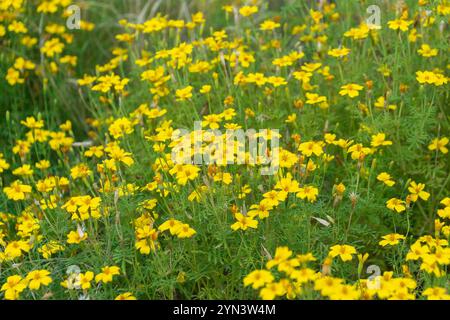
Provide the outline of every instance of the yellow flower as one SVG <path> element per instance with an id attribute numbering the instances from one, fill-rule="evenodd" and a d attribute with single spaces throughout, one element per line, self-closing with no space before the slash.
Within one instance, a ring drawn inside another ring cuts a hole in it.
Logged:
<path id="1" fill-rule="evenodd" d="M 157 237 L 157 231 L 150 226 L 152 225 L 145 225 L 136 229 L 136 237 L 139 239 L 151 238 L 153 239 Z"/>
<path id="2" fill-rule="evenodd" d="M 110 134 L 115 138 L 113 139 L 118 139 L 124 136 L 124 135 L 128 135 L 134 132 L 134 130 L 133 123 L 128 119 L 124 117 L 117 119 L 109 126 L 108 130 Z"/>
<path id="3" fill-rule="evenodd" d="M 409 32 L 408 36 L 408 40 L 413 43 L 417 41 L 418 38 L 422 38 L 422 34 L 418 34 L 417 30 L 418 29 L 414 28 Z"/>
<path id="4" fill-rule="evenodd" d="M 214 114 L 211 114 L 203 116 L 202 127 L 208 127 L 208 126 L 212 129 L 217 129 L 221 126 L 219 124 L 222 120 L 222 116 L 220 115 Z"/>
<path id="5" fill-rule="evenodd" d="M 313 74 L 310 72 L 308 72 L 303 70 L 301 71 L 297 71 L 293 72 L 293 74 L 294 78 L 304 83 L 309 83 L 311 78 Z M 319 96 L 318 94 L 311 96 L 311 93 L 309 93 L 311 98 L 309 98 L 310 100 L 315 101 Z M 306 97 L 308 98 L 308 93 L 306 93 Z M 325 98 L 326 99 L 325 97 L 321 98 L 321 99 Z M 314 104 L 312 103 L 311 103 L 309 104 Z"/>
<path id="6" fill-rule="evenodd" d="M 346 189 L 345 185 L 342 183 L 337 184 L 339 185 L 334 185 L 334 194 L 338 196 L 342 196 L 344 193 Z"/>
<path id="7" fill-rule="evenodd" d="M 176 228 L 175 233 L 178 238 L 189 238 L 196 234 L 196 231 L 187 224 L 179 224 Z"/>
<path id="8" fill-rule="evenodd" d="M 91 282 L 94 278 L 94 274 L 92 271 L 88 271 L 85 273 L 80 273 L 79 276 L 79 283 L 78 285 L 84 290 L 91 288 Z"/>
<path id="9" fill-rule="evenodd" d="M 392 295 L 387 299 L 390 300 L 414 300 L 415 298 L 414 294 L 409 293 L 409 291 L 407 290 L 396 290 L 398 291 L 394 291 L 393 295 Z"/>
<path id="10" fill-rule="evenodd" d="M 38 250 L 39 254 L 40 252 L 44 258 L 45 259 L 49 259 L 51 256 L 53 254 L 65 250 L 63 249 L 65 248 L 56 241 L 52 240 L 45 244 L 40 248 Z"/>
<path id="11" fill-rule="evenodd" d="M 304 142 L 299 145 L 298 150 L 299 151 L 304 155 L 308 157 L 311 157 L 313 153 L 314 155 L 319 156 L 323 153 L 323 147 L 325 145 L 321 142 L 311 141 L 307 141 L 309 142 Z"/>
<path id="12" fill-rule="evenodd" d="M 265 20 L 264 22 L 260 24 L 260 30 L 264 31 L 268 31 L 273 30 L 280 27 L 280 23 L 275 22 L 272 20 Z"/>
<path id="13" fill-rule="evenodd" d="M 23 59 L 22 57 L 18 57 L 15 61 L 14 66 L 15 69 L 22 71 L 27 70 L 31 70 L 35 69 L 35 64 L 32 62 L 28 60 Z M 43 125 L 43 121 L 41 119 L 38 123 Z M 32 118 L 31 116 L 30 118 L 34 120 L 33 116 Z M 36 128 L 40 128 L 42 126 L 40 126 Z M 22 124 L 24 123 L 22 122 L 21 122 Z M 27 120 L 29 119 L 28 117 Z"/>
<path id="14" fill-rule="evenodd" d="M 439 209 L 437 213 L 438 213 L 438 214 L 441 218 L 446 219 L 444 218 L 450 219 L 450 206 L 448 206 L 443 209 Z"/>
<path id="15" fill-rule="evenodd" d="M 430 151 L 434 151 L 434 150 L 442 152 L 443 154 L 447 154 L 448 152 L 448 148 L 445 146 L 449 143 L 449 139 L 446 137 L 444 137 L 440 139 L 439 138 L 435 138 L 428 147 L 428 148 Z"/>
<path id="16" fill-rule="evenodd" d="M 399 213 L 400 213 L 406 210 L 405 203 L 406 202 L 396 198 L 392 198 L 386 202 L 386 205 L 388 209 L 395 211 Z"/>
<path id="17" fill-rule="evenodd" d="M 42 47 L 41 52 L 45 54 L 47 57 L 52 58 L 56 55 L 62 53 L 62 52 L 64 48 L 64 43 L 63 43 L 58 39 L 60 38 L 53 38 L 51 39 L 46 41 Z"/>
<path id="18" fill-rule="evenodd" d="M 322 296 L 329 296 L 342 284 L 343 280 L 338 278 L 334 278 L 329 276 L 323 276 L 325 277 L 320 277 L 315 280 L 314 286 L 314 290 L 319 291 L 320 291 Z"/>
<path id="19" fill-rule="evenodd" d="M 275 189 L 278 189 L 285 192 L 286 193 L 296 193 L 300 191 L 299 185 L 298 181 L 292 179 L 292 175 L 289 173 L 285 176 L 287 177 L 282 177 L 277 183 L 275 186 Z"/>
<path id="20" fill-rule="evenodd" d="M 380 96 L 376 101 L 374 104 L 375 107 L 381 109 L 395 110 L 397 108 L 396 105 L 388 105 L 386 100 L 384 96 Z"/>
<path id="21" fill-rule="evenodd" d="M 104 147 L 102 146 L 93 146 L 88 149 L 88 150 L 84 152 L 84 155 L 89 158 L 93 157 L 100 158 L 104 155 Z"/>
<path id="22" fill-rule="evenodd" d="M 377 177 L 377 181 L 378 180 L 382 182 L 388 186 L 390 187 L 394 185 L 395 183 L 395 181 L 391 180 L 391 175 L 385 172 L 381 172 Z"/>
<path id="23" fill-rule="evenodd" d="M 316 273 L 313 269 L 307 268 L 303 268 L 299 270 L 295 269 L 290 272 L 289 276 L 290 278 L 295 280 L 297 283 L 302 284 L 310 281 L 314 281 L 319 276 L 317 272 Z M 280 270 L 283 265 L 284 264 L 280 264 L 279 268 L 279 272 L 283 270 Z M 298 259 L 292 259 L 288 261 L 295 261 L 299 262 Z"/>
<path id="24" fill-rule="evenodd" d="M 121 79 L 117 74 L 111 73 L 111 74 L 103 76 L 101 76 L 97 79 L 98 83 L 92 87 L 93 92 L 94 91 L 99 91 L 103 93 L 105 93 L 109 92 L 113 89 L 118 93 L 123 93 L 124 91 L 125 86 L 129 83 L 129 79 L 125 78 Z"/>
<path id="25" fill-rule="evenodd" d="M 20 21 L 14 20 L 8 25 L 8 31 L 13 32 L 18 34 L 21 33 L 27 33 L 28 31 L 28 30 L 24 23 Z"/>
<path id="26" fill-rule="evenodd" d="M 177 220 L 173 219 L 169 219 L 163 223 L 158 227 L 158 230 L 163 232 L 167 230 L 169 230 L 172 235 L 175 235 L 178 229 L 179 225 L 181 225 L 181 222 Z"/>
<path id="27" fill-rule="evenodd" d="M 447 207 L 450 207 L 450 197 L 448 197 L 444 198 L 444 199 L 440 201 L 440 205 L 441 204 Z"/>
<path id="28" fill-rule="evenodd" d="M 135 242 L 135 248 L 138 249 L 141 254 L 145 254 L 147 255 L 152 251 L 156 250 L 157 246 L 157 244 L 151 239 L 143 239 Z"/>
<path id="29" fill-rule="evenodd" d="M 332 49 L 328 51 L 328 55 L 335 57 L 341 58 L 347 56 L 350 52 L 351 50 L 345 47 L 340 47 L 342 48 L 338 48 Z"/>
<path id="30" fill-rule="evenodd" d="M 267 78 L 261 73 L 249 73 L 246 78 L 245 81 L 248 83 L 254 83 L 258 86 L 262 86 L 267 83 Z"/>
<path id="31" fill-rule="evenodd" d="M 84 178 L 90 175 L 93 172 L 89 169 L 88 165 L 82 163 L 72 168 L 71 169 L 71 177 L 74 179 Z"/>
<path id="32" fill-rule="evenodd" d="M 204 94 L 208 94 L 211 90 L 211 86 L 209 85 L 203 85 L 199 91 L 200 93 Z"/>
<path id="33" fill-rule="evenodd" d="M 20 181 L 14 181 L 9 187 L 5 187 L 3 190 L 6 195 L 7 195 L 8 199 L 15 201 L 24 200 L 26 195 L 32 192 L 32 188 L 31 186 L 22 184 Z"/>
<path id="34" fill-rule="evenodd" d="M 96 77 L 85 74 L 82 79 L 78 79 L 77 82 L 79 86 L 86 86 L 91 84 L 95 82 L 97 79 Z"/>
<path id="35" fill-rule="evenodd" d="M 4 170 L 8 170 L 10 167 L 10 165 L 5 161 L 7 160 L 3 159 L 3 155 L 4 154 L 0 153 L 0 172 L 1 174 Z"/>
<path id="36" fill-rule="evenodd" d="M 12 259 L 22 256 L 22 252 L 29 252 L 31 248 L 31 246 L 28 242 L 21 240 L 17 240 L 19 241 L 15 241 L 9 242 L 4 251 L 5 254 L 7 258 Z"/>
<path id="37" fill-rule="evenodd" d="M 420 49 L 417 50 L 417 51 L 421 56 L 426 57 L 433 57 L 437 55 L 438 53 L 438 49 L 434 49 L 429 46 L 428 44 L 422 44 Z"/>
<path id="38" fill-rule="evenodd" d="M 444 75 L 440 73 L 436 73 L 431 71 L 417 71 L 416 74 L 416 80 L 421 84 L 433 84 L 436 86 L 440 86 L 447 83 L 448 82 L 448 78 Z"/>
<path id="39" fill-rule="evenodd" d="M 275 257 L 267 262 L 266 266 L 269 270 L 270 269 L 289 259 L 292 255 L 293 252 L 287 247 L 283 246 L 285 247 L 277 247 L 276 251 L 275 252 Z"/>
<path id="40" fill-rule="evenodd" d="M 25 47 L 30 48 L 31 48 L 37 44 L 38 40 L 37 38 L 28 36 L 24 36 L 21 41 L 21 42 Z"/>
<path id="41" fill-rule="evenodd" d="M 239 12 L 242 16 L 247 17 L 254 14 L 258 12 L 258 7 L 256 6 L 244 6 L 239 9 Z"/>
<path id="42" fill-rule="evenodd" d="M 179 101 L 183 101 L 191 98 L 192 97 L 192 93 L 193 87 L 191 86 L 184 87 L 186 88 L 176 90 L 175 94 L 176 94 L 177 99 L 175 100 Z"/>
<path id="43" fill-rule="evenodd" d="M 411 194 L 411 199 L 414 203 L 415 202 L 418 200 L 419 196 L 422 200 L 427 201 L 430 195 L 428 192 L 424 191 L 425 185 L 426 184 L 420 183 L 418 184 L 414 181 L 412 181 L 409 186 L 408 190 Z"/>
<path id="44" fill-rule="evenodd" d="M 112 159 L 116 162 L 121 162 L 128 166 L 130 166 L 135 163 L 134 162 L 133 158 L 131 156 L 132 154 L 126 151 L 115 145 L 108 147 L 105 150 Z"/>
<path id="45" fill-rule="evenodd" d="M 50 168 L 51 164 L 50 161 L 46 160 L 42 160 L 40 161 L 35 164 L 36 168 L 40 169 L 41 170 L 45 170 L 49 168 Z"/>
<path id="46" fill-rule="evenodd" d="M 393 234 L 389 234 L 382 237 L 383 241 L 382 239 L 378 244 L 384 247 L 385 246 L 390 245 L 392 246 L 397 244 L 401 241 L 400 240 L 406 239 L 404 238 L 406 237 L 400 234 L 394 233 Z"/>
<path id="47" fill-rule="evenodd" d="M 6 280 L 6 281 L 2 286 L 0 290 L 5 292 L 5 299 L 8 300 L 15 300 L 19 298 L 19 295 L 27 286 L 26 282 L 21 276 L 17 275 L 12 275 L 14 276 L 9 276 Z"/>
<path id="48" fill-rule="evenodd" d="M 281 296 L 285 294 L 285 287 L 280 283 L 276 283 L 272 282 L 262 289 L 261 289 L 260 293 L 260 297 L 264 300 L 272 300 L 276 298 L 277 296 Z"/>
<path id="49" fill-rule="evenodd" d="M 369 148 L 363 146 L 362 144 L 358 143 L 359 144 L 352 145 L 352 146 L 348 148 L 348 152 L 351 153 L 351 157 L 353 160 L 357 160 L 361 161 L 362 160 L 368 155 L 372 153 L 372 150 Z"/>
<path id="50" fill-rule="evenodd" d="M 33 175 L 33 170 L 32 170 L 30 165 L 23 165 L 23 166 L 18 168 L 12 171 L 13 175 L 22 176 L 29 176 Z"/>
<path id="51" fill-rule="evenodd" d="M 356 254 L 356 250 L 353 246 L 347 245 L 335 245 L 330 248 L 330 250 L 329 255 L 334 258 L 335 257 L 339 256 L 344 262 L 352 260 L 354 254 Z"/>
<path id="52" fill-rule="evenodd" d="M 436 277 L 440 277 L 442 276 L 442 272 L 440 268 L 439 269 L 439 264 L 435 261 L 432 260 L 431 255 L 427 255 L 420 266 L 420 270 L 422 270 L 430 274 L 434 274 Z"/>
<path id="53" fill-rule="evenodd" d="M 193 22 L 197 24 L 203 24 L 205 21 L 204 14 L 202 12 L 199 12 L 195 13 L 191 15 L 192 21 Z"/>
<path id="54" fill-rule="evenodd" d="M 158 242 L 157 241 L 159 234 L 156 230 L 151 227 L 151 225 L 144 225 L 143 227 L 137 228 L 136 232 L 136 236 L 139 240 L 135 242 L 135 248 L 139 250 L 141 254 L 149 254 L 151 251 L 155 251 L 159 246 Z"/>
<path id="55" fill-rule="evenodd" d="M 278 86 L 286 85 L 287 83 L 287 82 L 283 77 L 269 76 L 271 77 L 267 77 L 267 82 L 271 84 L 275 87 L 280 87 Z"/>
<path id="56" fill-rule="evenodd" d="M 37 12 L 40 13 L 55 13 L 58 9 L 58 5 L 57 7 L 58 2 L 54 1 L 42 1 L 37 8 Z"/>
<path id="57" fill-rule="evenodd" d="M 179 171 L 176 174 L 177 183 L 181 185 L 186 185 L 188 181 L 193 180 L 197 178 L 199 174 L 200 168 L 194 165 L 186 164 L 188 165 L 183 165 Z"/>
<path id="58" fill-rule="evenodd" d="M 233 6 L 231 5 L 224 5 L 223 7 L 222 5 L 222 10 L 223 10 L 228 13 L 232 12 L 233 10 Z"/>
<path id="59" fill-rule="evenodd" d="M 287 192 L 283 191 L 273 190 L 270 191 L 263 194 L 263 196 L 266 204 L 273 206 L 277 206 L 279 203 L 280 202 L 285 200 L 287 196 Z"/>
<path id="60" fill-rule="evenodd" d="M 333 300 L 355 300 L 359 299 L 360 295 L 360 290 L 351 285 L 347 285 L 339 284 L 329 295 L 330 299 Z"/>
<path id="61" fill-rule="evenodd" d="M 105 283 L 112 282 L 114 274 L 115 275 L 119 275 L 120 273 L 120 268 L 116 266 L 106 266 L 102 268 L 102 272 L 96 275 L 95 278 L 96 283 L 101 282 Z"/>
<path id="62" fill-rule="evenodd" d="M 7 72 L 7 74 L 5 78 L 9 84 L 9 85 L 13 86 L 17 84 L 23 84 L 25 81 L 25 79 L 21 78 L 20 72 L 13 68 L 9 68 Z"/>
<path id="63" fill-rule="evenodd" d="M 127 292 L 122 294 L 121 294 L 116 297 L 115 300 L 136 300 L 136 296 L 135 298 L 131 292 Z"/>
<path id="64" fill-rule="evenodd" d="M 252 289 L 257 289 L 264 286 L 269 283 L 271 283 L 275 280 L 271 272 L 266 270 L 256 270 L 254 271 L 253 271 L 244 278 L 243 283 L 244 281 L 244 286 L 247 286 L 252 285 Z"/>
<path id="65" fill-rule="evenodd" d="M 367 38 L 369 34 L 370 30 L 369 26 L 367 24 L 363 23 L 357 28 L 352 28 L 344 33 L 345 38 L 346 37 L 350 37 L 356 40 L 363 39 Z"/>
<path id="66" fill-rule="evenodd" d="M 72 244 L 78 244 L 83 241 L 87 239 L 88 235 L 86 232 L 79 232 L 82 230 L 78 230 L 76 231 L 70 231 L 68 235 L 67 236 L 67 243 Z"/>
<path id="67" fill-rule="evenodd" d="M 450 300 L 450 295 L 448 294 L 446 289 L 441 287 L 432 287 L 425 289 L 422 293 L 422 295 L 427 297 L 428 300 Z"/>
<path id="68" fill-rule="evenodd" d="M 224 172 L 220 172 L 216 174 L 213 179 L 215 182 L 219 182 L 220 181 L 225 184 L 228 185 L 232 183 L 233 179 L 232 180 L 232 175 L 229 173 Z"/>
<path id="69" fill-rule="evenodd" d="M 369 258 L 369 254 L 367 253 L 363 254 L 359 254 L 357 255 L 358 263 L 358 273 L 360 274 L 364 265 L 364 264 L 367 260 Z"/>
<path id="70" fill-rule="evenodd" d="M 308 104 L 315 105 L 313 104 L 323 103 L 327 101 L 327 98 L 324 96 L 320 96 L 320 95 L 315 93 L 311 93 L 307 92 L 306 95 L 306 99 L 307 97 L 306 103 Z"/>
<path id="71" fill-rule="evenodd" d="M 299 261 L 295 258 L 281 262 L 278 266 L 278 271 L 286 273 L 288 275 L 293 278 L 302 278 L 305 274 L 302 273 L 304 272 L 307 274 L 309 273 L 305 270 L 304 269 L 303 272 L 299 272 L 301 271 L 294 269 L 300 265 Z M 296 274 L 292 275 L 293 271 L 294 272 L 297 271 Z"/>
<path id="72" fill-rule="evenodd" d="M 359 96 L 359 90 L 360 92 L 363 88 L 363 86 L 356 84 L 351 83 L 349 84 L 348 84 L 341 86 L 341 90 L 339 92 L 340 95 L 343 96 L 347 95 L 351 98 L 353 98 Z"/>
<path id="73" fill-rule="evenodd" d="M 385 146 L 392 145 L 392 141 L 386 140 L 385 141 L 386 135 L 383 133 L 379 133 L 375 135 L 372 135 L 371 146 L 374 147 Z"/>
<path id="74" fill-rule="evenodd" d="M 398 19 L 394 20 L 388 21 L 388 25 L 390 29 L 395 30 L 408 31 L 409 26 L 415 21 L 411 21 L 402 19 Z"/>
<path id="75" fill-rule="evenodd" d="M 320 11 L 316 11 L 311 9 L 310 8 L 309 13 L 311 17 L 314 21 L 314 23 L 319 24 L 321 19 L 323 18 L 323 13 Z"/>
<path id="76" fill-rule="evenodd" d="M 42 286 L 48 286 L 52 281 L 51 277 L 49 276 L 50 272 L 46 270 L 33 270 L 35 271 L 31 271 L 26 277 L 27 282 L 28 280 L 28 287 L 32 290 L 39 290 L 42 284 Z"/>
<path id="77" fill-rule="evenodd" d="M 298 158 L 295 154 L 284 149 L 281 149 L 279 152 L 279 164 L 281 168 L 290 168 L 296 164 L 298 160 Z"/>
<path id="78" fill-rule="evenodd" d="M 413 260 L 417 260 L 420 258 L 422 258 L 430 252 L 430 251 L 427 245 L 423 246 L 421 245 L 420 241 L 418 241 L 411 245 L 410 250 L 407 254 L 406 257 L 406 261 Z"/>
<path id="79" fill-rule="evenodd" d="M 384 77 L 386 77 L 390 76 L 392 71 L 391 70 L 387 65 L 383 64 L 378 68 L 377 67 L 377 71 L 381 73 Z"/>
<path id="80" fill-rule="evenodd" d="M 189 72 L 192 73 L 207 73 L 212 67 L 210 63 L 206 61 L 199 61 L 195 63 L 192 63 L 189 67 Z"/>
<path id="81" fill-rule="evenodd" d="M 297 198 L 303 199 L 307 198 L 309 202 L 315 202 L 319 193 L 319 190 L 316 188 L 312 186 L 307 186 L 299 188 L 299 192 L 296 195 Z"/>
<path id="82" fill-rule="evenodd" d="M 273 206 L 268 203 L 264 202 L 264 200 L 259 203 L 260 204 L 255 204 L 250 206 L 250 209 L 247 214 L 248 214 L 248 216 L 253 218 L 254 217 L 258 216 L 261 219 L 267 218 L 269 215 L 269 211 L 273 209 Z"/>
<path id="83" fill-rule="evenodd" d="M 236 213 L 234 218 L 238 221 L 231 225 L 231 228 L 235 231 L 241 229 L 245 231 L 249 228 L 251 228 L 256 229 L 258 225 L 258 221 L 253 219 L 252 217 L 245 216 L 241 213 Z"/>

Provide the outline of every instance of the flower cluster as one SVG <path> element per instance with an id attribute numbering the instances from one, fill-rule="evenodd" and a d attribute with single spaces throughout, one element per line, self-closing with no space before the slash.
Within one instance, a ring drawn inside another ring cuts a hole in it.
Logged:
<path id="1" fill-rule="evenodd" d="M 275 14 L 270 0 L 228 1 L 221 7 L 206 5 L 216 1 L 194 1 L 183 10 L 183 18 L 175 18 L 175 9 L 160 2 L 150 2 L 136 15 L 131 14 L 139 4 L 108 0 L 94 1 L 125 18 L 111 24 L 110 11 L 102 12 L 91 1 L 51 0 L 0 0 L 0 128 L 0 297 L 6 299 L 199 299 L 203 298 L 322 299 L 449 299 L 450 229 L 449 167 L 448 38 L 449 1 L 385 1 L 379 4 L 383 17 L 381 26 L 365 22 L 365 1 L 311 1 L 298 6 L 295 2 Z M 66 22 L 72 15 L 66 9 L 76 2 L 94 22 L 80 21 L 80 30 L 71 30 Z"/>

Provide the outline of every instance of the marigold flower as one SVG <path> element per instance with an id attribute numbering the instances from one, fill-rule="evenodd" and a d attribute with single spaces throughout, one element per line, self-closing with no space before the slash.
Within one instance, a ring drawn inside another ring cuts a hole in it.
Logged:
<path id="1" fill-rule="evenodd" d="M 401 235 L 402 234 L 392 233 L 394 234 L 389 234 L 382 237 L 383 241 L 382 239 L 379 243 L 379 245 L 383 246 L 392 245 L 390 246 L 396 245 L 401 241 L 399 240 L 405 239 L 405 236 Z"/>
<path id="2" fill-rule="evenodd" d="M 340 95 L 343 96 L 347 95 L 351 98 L 353 98 L 359 96 L 359 90 L 360 92 L 363 88 L 363 86 L 356 84 L 351 83 L 342 86 L 340 91 L 339 92 Z"/>
<path id="3" fill-rule="evenodd" d="M 391 175 L 385 172 L 381 172 L 377 177 L 377 181 L 378 180 L 382 182 L 388 186 L 391 187 L 395 184 L 395 181 L 391 180 Z"/>
<path id="4" fill-rule="evenodd" d="M 258 7 L 256 6 L 244 6 L 239 9 L 239 12 L 242 16 L 247 17 L 254 14 L 258 12 Z"/>
<path id="5" fill-rule="evenodd" d="M 339 256 L 343 262 L 352 260 L 354 254 L 356 254 L 356 250 L 353 246 L 347 245 L 335 245 L 330 248 L 330 250 L 329 255 L 334 258 L 335 257 Z"/>
<path id="6" fill-rule="evenodd" d="M 49 276 L 50 272 L 46 270 L 34 270 L 29 273 L 26 277 L 26 279 L 28 283 L 28 287 L 32 290 L 38 290 L 42 286 L 48 286 L 52 281 L 51 277 Z"/>
<path id="7" fill-rule="evenodd" d="M 436 150 L 444 154 L 447 154 L 448 152 L 448 148 L 445 146 L 449 143 L 449 139 L 446 137 L 444 137 L 440 139 L 439 138 L 435 138 L 428 147 L 429 150 L 432 151 Z"/>
<path id="8" fill-rule="evenodd" d="M 22 279 L 22 277 L 18 275 L 12 275 L 14 276 L 9 276 L 6 280 L 6 281 L 2 286 L 0 290 L 5 292 L 5 299 L 8 300 L 16 300 L 19 298 L 19 294 L 27 287 L 26 280 Z"/>
<path id="9" fill-rule="evenodd" d="M 246 276 L 243 281 L 245 286 L 253 285 L 252 286 L 253 289 L 257 289 L 266 285 L 266 284 L 271 283 L 275 280 L 271 272 L 266 270 L 255 270 Z"/>
<path id="10" fill-rule="evenodd" d="M 253 218 L 246 216 L 245 216 L 241 213 L 237 213 L 235 214 L 235 218 L 237 221 L 230 227 L 235 231 L 241 229 L 244 231 L 250 228 L 256 229 L 258 225 L 258 221 L 253 219 Z"/>
<path id="11" fill-rule="evenodd" d="M 389 199 L 386 203 L 387 208 L 397 212 L 400 213 L 406 210 L 405 203 L 406 202 L 396 198 Z"/>
<path id="12" fill-rule="evenodd" d="M 95 276 L 95 281 L 96 283 L 101 282 L 105 283 L 112 282 L 113 278 L 113 276 L 121 274 L 120 273 L 120 268 L 116 266 L 106 266 L 102 268 L 102 272 L 100 273 Z"/>
<path id="13" fill-rule="evenodd" d="M 32 189 L 32 187 L 28 185 L 23 184 L 19 181 L 18 180 L 14 182 L 8 187 L 3 188 L 3 192 L 7 195 L 8 199 L 15 201 L 17 201 L 24 200 L 27 194 L 31 193 Z"/>
<path id="14" fill-rule="evenodd" d="M 122 294 L 121 294 L 116 297 L 115 300 L 136 300 L 136 296 L 135 298 L 131 292 L 127 292 Z"/>

